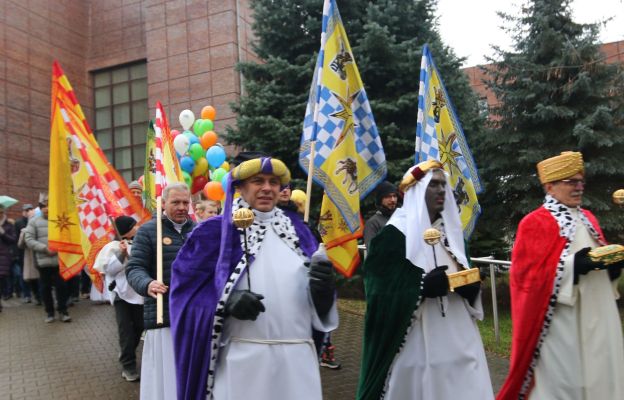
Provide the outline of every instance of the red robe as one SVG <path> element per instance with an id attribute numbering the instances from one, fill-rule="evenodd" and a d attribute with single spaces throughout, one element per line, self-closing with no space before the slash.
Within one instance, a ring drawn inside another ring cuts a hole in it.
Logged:
<path id="1" fill-rule="evenodd" d="M 566 244 L 566 238 L 560 236 L 558 223 L 547 209 L 541 207 L 524 217 L 520 223 L 512 252 L 512 263 L 510 271 L 510 288 L 512 303 L 512 344 L 510 370 L 507 378 L 496 399 L 501 400 L 515 400 L 519 398 L 521 388 L 530 367 L 548 308 L 550 295 L 552 296 L 558 261 Z M 594 215 L 586 210 L 581 210 L 599 234 L 604 243 L 604 236 Z"/>

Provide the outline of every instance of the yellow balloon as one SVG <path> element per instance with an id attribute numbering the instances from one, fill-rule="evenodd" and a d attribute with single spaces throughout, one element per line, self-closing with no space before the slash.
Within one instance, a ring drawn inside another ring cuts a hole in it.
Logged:
<path id="1" fill-rule="evenodd" d="M 193 171 L 193 177 L 201 176 L 205 175 L 208 169 L 208 162 L 206 158 L 202 157 L 195 162 L 195 167 Z"/>
<path id="2" fill-rule="evenodd" d="M 219 167 L 222 168 L 226 171 L 229 171 L 230 170 L 230 166 L 228 162 L 227 161 L 223 161 L 225 162 Z"/>

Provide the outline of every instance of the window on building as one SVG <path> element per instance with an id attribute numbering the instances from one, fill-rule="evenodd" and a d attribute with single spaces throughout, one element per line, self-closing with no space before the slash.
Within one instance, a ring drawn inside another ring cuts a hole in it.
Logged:
<path id="1" fill-rule="evenodd" d="M 478 109 L 479 115 L 484 117 L 487 118 L 489 117 L 489 106 L 488 102 L 487 97 L 483 97 L 478 100 Z"/>
<path id="2" fill-rule="evenodd" d="M 94 89 L 95 135 L 100 146 L 108 159 L 124 178 L 128 182 L 138 178 L 143 172 L 145 160 L 145 150 L 146 136 L 149 120 L 149 114 L 147 94 L 147 78 L 146 63 L 128 65 L 95 72 L 93 74 Z"/>

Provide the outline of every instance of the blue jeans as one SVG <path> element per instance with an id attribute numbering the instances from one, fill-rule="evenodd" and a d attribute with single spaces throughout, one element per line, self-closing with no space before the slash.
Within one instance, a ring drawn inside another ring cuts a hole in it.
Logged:
<path id="1" fill-rule="evenodd" d="M 19 262 L 15 262 L 12 266 L 12 281 L 13 289 L 18 296 L 21 294 L 24 298 L 28 297 L 29 299 L 31 296 L 30 287 L 24 283 L 22 272 L 22 267 Z"/>

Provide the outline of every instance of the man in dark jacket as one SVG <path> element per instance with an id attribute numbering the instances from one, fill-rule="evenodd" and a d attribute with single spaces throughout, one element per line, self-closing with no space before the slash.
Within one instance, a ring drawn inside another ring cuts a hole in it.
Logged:
<path id="1" fill-rule="evenodd" d="M 156 280 L 156 222 L 155 218 L 141 226 L 134 239 L 131 256 L 126 269 L 126 274 L 129 285 L 139 294 L 145 297 L 144 308 L 144 326 L 146 333 L 144 344 L 141 371 L 141 384 L 140 399 L 163 400 L 176 399 L 175 367 L 170 327 L 168 290 L 171 276 L 171 264 L 194 226 L 193 222 L 188 216 L 190 201 L 190 193 L 188 187 L 181 182 L 167 185 L 163 192 L 163 204 L 164 212 L 162 220 L 163 268 L 163 283 Z M 156 296 L 163 293 L 163 302 L 164 320 L 162 326 L 156 324 Z"/>
<path id="2" fill-rule="evenodd" d="M 0 205 L 0 288 L 4 288 L 7 279 L 9 279 L 11 266 L 13 262 L 12 258 L 12 249 L 16 241 L 16 237 L 13 224 L 9 222 L 6 216 L 4 206 Z M 3 309 L 0 301 L 0 311 Z"/>
<path id="3" fill-rule="evenodd" d="M 376 192 L 375 204 L 377 208 L 376 213 L 365 222 L 364 237 L 365 244 L 368 247 L 372 239 L 386 224 L 396 209 L 398 204 L 398 191 L 395 185 L 387 181 L 385 181 L 378 185 Z"/>

